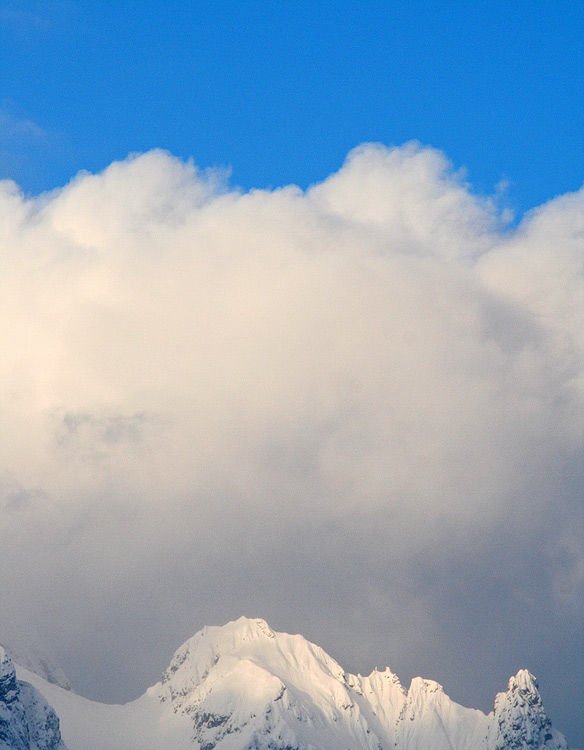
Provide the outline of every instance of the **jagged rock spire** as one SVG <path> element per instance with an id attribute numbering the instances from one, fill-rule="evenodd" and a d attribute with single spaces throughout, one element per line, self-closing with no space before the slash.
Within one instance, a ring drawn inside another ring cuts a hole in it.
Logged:
<path id="1" fill-rule="evenodd" d="M 522 669 L 515 676 L 510 678 L 507 691 L 496 696 L 490 746 L 494 750 L 539 750 L 544 747 L 548 750 L 567 750 L 567 745 L 563 736 L 553 728 L 551 722 L 544 709 L 539 692 L 537 680 L 528 670 Z"/>

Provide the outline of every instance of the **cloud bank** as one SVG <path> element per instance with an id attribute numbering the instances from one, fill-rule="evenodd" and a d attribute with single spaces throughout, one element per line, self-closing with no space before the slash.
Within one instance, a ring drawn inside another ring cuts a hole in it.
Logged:
<path id="1" fill-rule="evenodd" d="M 82 692 L 101 698 L 129 699 L 155 679 L 176 647 L 205 623 L 216 624 L 241 614 L 265 617 L 275 629 L 301 631 L 358 671 L 387 663 L 404 678 L 418 672 L 443 681 L 453 697 L 485 707 L 520 665 L 538 673 L 554 720 L 572 738 L 582 684 L 581 625 L 584 608 L 583 436 L 584 432 L 584 191 L 560 197 L 526 215 L 516 228 L 507 228 L 495 202 L 476 196 L 440 152 L 411 143 L 396 149 L 367 144 L 352 152 L 339 172 L 305 192 L 295 187 L 238 192 L 217 172 L 203 173 L 160 150 L 129 158 L 96 175 L 81 174 L 65 188 L 26 200 L 12 182 L 0 182 L 0 340 L 0 549 L 1 634 L 52 646 Z"/>

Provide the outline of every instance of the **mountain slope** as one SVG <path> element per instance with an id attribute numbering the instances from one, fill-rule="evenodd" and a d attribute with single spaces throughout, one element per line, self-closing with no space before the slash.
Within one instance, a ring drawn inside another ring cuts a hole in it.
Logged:
<path id="1" fill-rule="evenodd" d="M 57 715 L 41 694 L 30 684 L 17 679 L 13 663 L 4 649 L 0 646 L 0 750 L 67 750 L 61 738 Z"/>
<path id="2" fill-rule="evenodd" d="M 222 627 L 206 627 L 178 649 L 162 679 L 137 700 L 120 707 L 90 702 L 21 669 L 23 675 L 44 692 L 61 717 L 63 736 L 71 750 L 285 750 L 495 750 L 568 750 L 564 738 L 553 728 L 542 707 L 535 680 L 524 670 L 510 680 L 508 692 L 497 695 L 495 710 L 488 716 L 476 710 L 465 708 L 451 701 L 437 683 L 416 677 L 407 691 L 389 670 L 365 676 L 347 674 L 338 663 L 317 646 L 299 636 L 273 632 L 264 621 L 241 618 Z"/>

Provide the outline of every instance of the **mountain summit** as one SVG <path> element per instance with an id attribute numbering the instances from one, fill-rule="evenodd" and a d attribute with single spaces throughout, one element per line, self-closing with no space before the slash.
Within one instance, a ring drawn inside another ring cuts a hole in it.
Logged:
<path id="1" fill-rule="evenodd" d="M 523 748 L 545 748 L 549 750 L 564 748 L 565 742 L 552 726 L 551 721 L 547 716 L 543 707 L 536 678 L 524 668 L 509 680 L 507 692 L 497 694 L 495 702 L 493 727 L 496 731 L 495 750 L 510 748 L 514 750 L 523 750 Z"/>
<path id="2" fill-rule="evenodd" d="M 497 695 L 494 710 L 489 715 L 455 704 L 435 681 L 415 678 L 407 690 L 389 669 L 365 676 L 348 674 L 333 658 L 301 636 L 275 632 L 261 619 L 241 618 L 222 627 L 206 627 L 179 647 L 161 680 L 137 700 L 122 706 L 110 706 L 89 701 L 29 673 L 24 676 L 42 690 L 61 717 L 63 736 L 70 750 L 297 750 L 505 750 L 568 750 L 563 736 L 553 728 L 543 708 L 535 679 L 524 669 L 510 680 L 507 692 Z"/>

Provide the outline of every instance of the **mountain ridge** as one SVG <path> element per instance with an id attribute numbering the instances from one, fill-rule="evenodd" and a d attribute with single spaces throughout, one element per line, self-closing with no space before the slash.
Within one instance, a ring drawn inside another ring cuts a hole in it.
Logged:
<path id="1" fill-rule="evenodd" d="M 438 682 L 417 677 L 407 690 L 389 668 L 363 676 L 350 674 L 321 648 L 300 636 L 274 632 L 264 620 L 241 618 L 222 626 L 206 626 L 178 648 L 160 681 L 149 688 L 141 697 L 124 705 L 101 704 L 82 698 L 19 667 L 21 674 L 43 692 L 60 717 L 63 736 L 69 750 L 281 750 L 505 750 L 569 750 L 565 739 L 552 725 L 543 708 L 536 680 L 527 670 L 521 670 L 509 680 L 507 691 L 497 694 L 493 711 L 489 714 L 457 704 L 448 697 Z"/>

